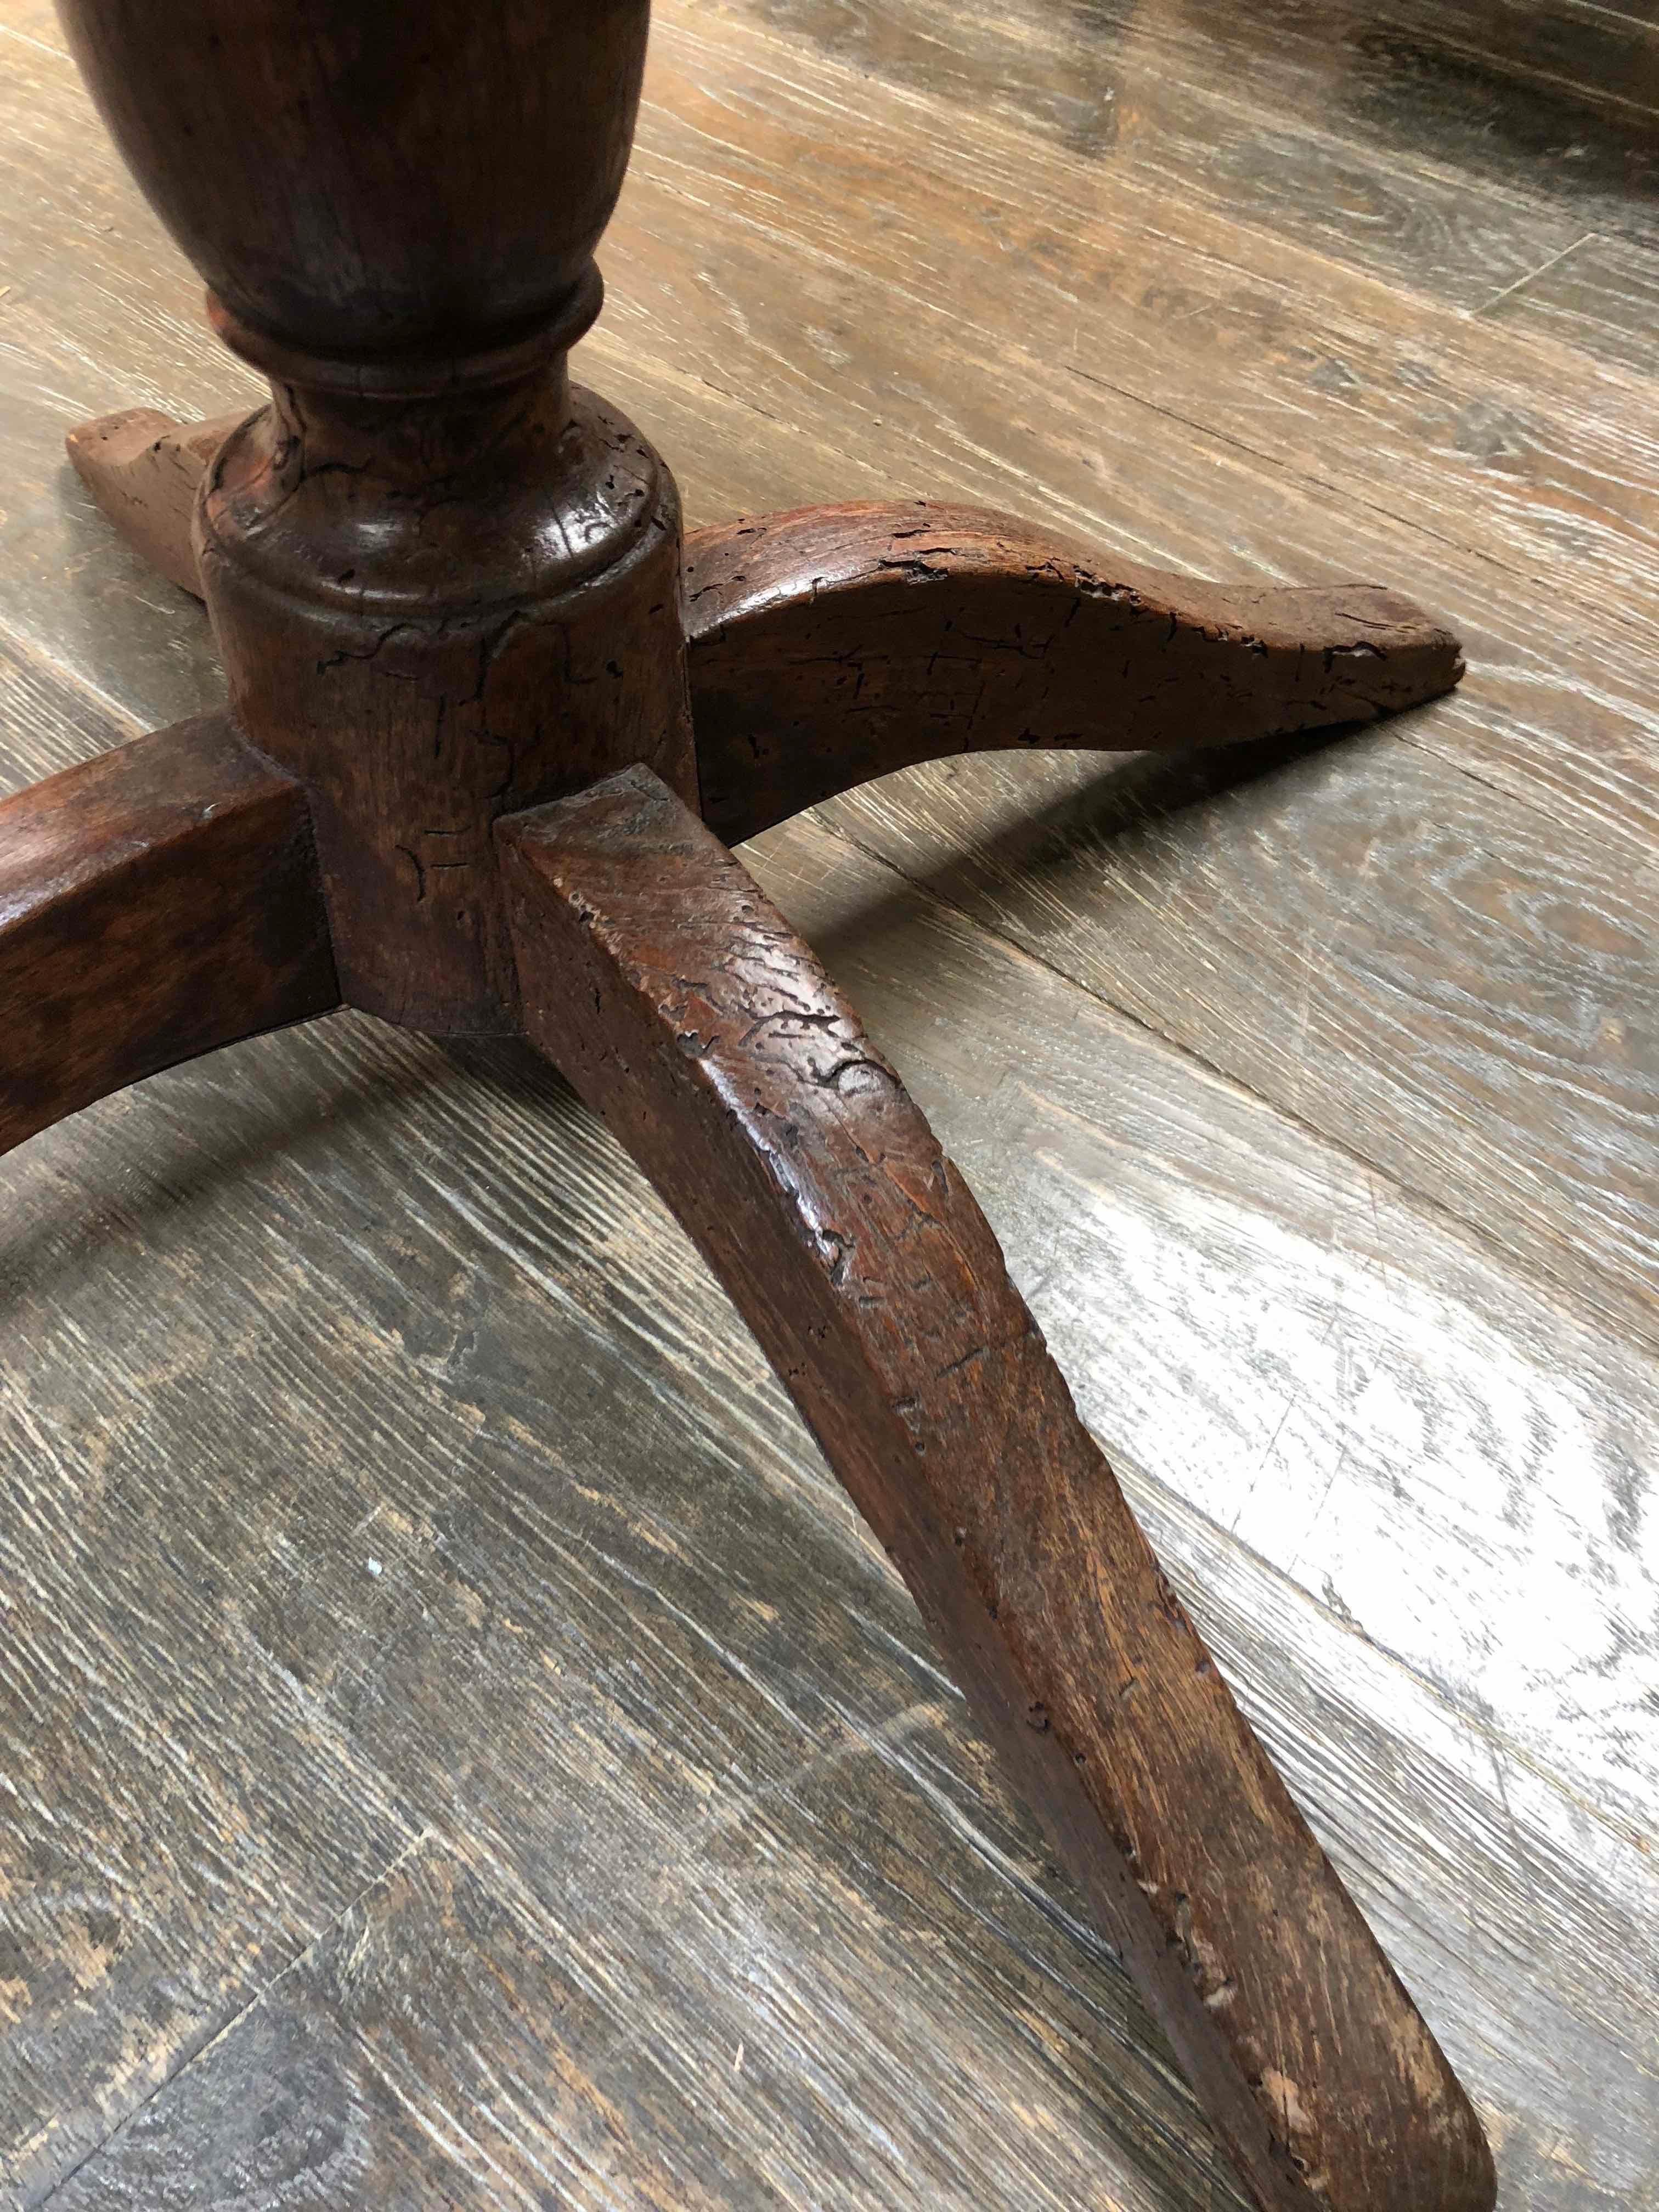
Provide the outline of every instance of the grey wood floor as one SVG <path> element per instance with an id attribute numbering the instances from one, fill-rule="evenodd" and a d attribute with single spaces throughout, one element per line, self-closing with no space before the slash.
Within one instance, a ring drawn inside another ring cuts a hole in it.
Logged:
<path id="1" fill-rule="evenodd" d="M 1659 2207 L 1659 23 L 1638 0 L 660 0 L 638 156 L 603 258 L 611 303 L 579 371 L 629 409 L 677 466 L 692 521 L 820 499 L 930 491 L 1058 519 L 1089 546 L 1206 573 L 1395 581 L 1462 629 L 1472 670 L 1456 697 L 1360 737 L 1194 763 L 989 757 L 900 775 L 767 835 L 748 857 L 853 994 L 964 1169 L 1176 1582 L 1489 2123 L 1508 2212 Z M 520 1050 L 441 1047 L 345 1014 L 161 1077 L 0 1162 L 0 2203 L 9 2208 L 1031 2208 L 1219 2212 L 1237 2185 L 1139 2002 L 976 1741 L 902 1591 L 664 1209 L 556 1078 Z M 0 0 L 0 775 L 8 789 L 222 695 L 204 617 L 109 537 L 60 458 L 65 425 L 123 404 L 216 413 L 254 387 L 205 334 L 196 283 L 125 179 L 40 0 Z"/>

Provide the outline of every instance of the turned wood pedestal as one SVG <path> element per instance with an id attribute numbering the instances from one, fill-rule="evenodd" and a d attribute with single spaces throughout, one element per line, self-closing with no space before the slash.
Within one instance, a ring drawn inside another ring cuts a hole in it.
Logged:
<path id="1" fill-rule="evenodd" d="M 228 1042 L 347 1004 L 429 1032 L 525 1034 L 606 1118 L 699 1243 L 914 1594 L 949 1664 L 1122 1953 L 1261 2204 L 1365 2212 L 1474 2212 L 1494 2191 L 1487 2145 L 1449 2068 L 1235 1705 L 1085 1430 L 972 1194 L 847 1001 L 727 848 L 794 811 L 900 765 L 990 747 L 1188 748 L 1363 720 L 1445 690 L 1462 669 L 1454 638 L 1383 588 L 1227 588 L 1088 560 L 1027 522 L 925 502 L 747 517 L 684 539 L 672 477 L 630 422 L 567 378 L 566 355 L 601 305 L 592 258 L 626 167 L 645 52 L 647 0 L 63 0 L 80 64 L 142 187 L 204 276 L 220 334 L 270 380 L 270 404 L 248 418 L 182 427 L 140 411 L 73 432 L 73 460 L 112 519 L 168 577 L 206 599 L 229 679 L 231 708 L 115 750 L 0 806 L 0 1144 L 12 1144 L 139 1077 Z"/>

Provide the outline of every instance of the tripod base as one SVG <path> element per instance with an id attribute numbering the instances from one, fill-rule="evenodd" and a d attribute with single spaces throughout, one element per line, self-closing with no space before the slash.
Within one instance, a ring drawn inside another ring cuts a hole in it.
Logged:
<path id="1" fill-rule="evenodd" d="M 1007 1273 L 992 1231 L 927 1124 L 817 963 L 726 848 L 800 808 L 903 764 L 991 747 L 1188 748 L 1363 720 L 1437 696 L 1462 672 L 1455 639 L 1383 589 L 1224 588 L 1141 568 L 1096 569 L 1026 523 L 923 502 L 812 509 L 694 532 L 684 544 L 684 635 L 700 814 L 645 764 L 624 765 L 544 805 L 494 789 L 466 823 L 412 834 L 459 838 L 499 908 L 522 1027 L 628 1144 L 724 1280 L 835 1468 L 902 1571 L 976 1711 L 1094 1902 L 1262 2206 L 1366 2212 L 1476 2212 L 1493 2200 L 1492 2160 L 1474 2116 L 1431 2036 L 1291 1802 L 1158 1568 Z M 281 772 L 225 715 L 145 738 L 0 806 L 0 980 L 20 1038 L 0 1079 L 0 1146 L 169 1061 L 355 998 L 342 958 L 338 891 L 311 841 L 320 797 L 308 774 Z M 201 588 L 190 520 L 228 429 L 129 413 L 74 433 L 69 448 L 84 482 L 133 545 L 185 589 Z M 359 788 L 380 788 L 379 727 L 366 720 L 337 733 Z M 418 692 L 423 662 L 388 675 Z"/>
<path id="2" fill-rule="evenodd" d="M 1406 598 L 1372 584 L 1309 588 L 1216 585 L 1129 563 L 1093 568 L 1047 533 L 1015 519 L 936 502 L 816 507 L 716 526 L 686 536 L 684 605 L 702 818 L 732 842 L 845 789 L 906 765 L 958 752 L 1023 747 L 1184 750 L 1368 720 L 1430 700 L 1455 685 L 1464 670 L 1456 638 Z M 204 472 L 242 416 L 183 425 L 138 409 L 100 418 L 69 434 L 68 455 L 96 501 L 134 550 L 184 589 L 203 595 L 191 521 Z"/>

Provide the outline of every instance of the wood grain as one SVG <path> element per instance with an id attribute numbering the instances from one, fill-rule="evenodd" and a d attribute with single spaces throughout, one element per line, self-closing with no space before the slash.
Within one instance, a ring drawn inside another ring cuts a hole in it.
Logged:
<path id="1" fill-rule="evenodd" d="M 756 841 L 747 864 L 854 996 L 878 1037 L 902 1040 L 905 1080 L 975 1182 L 1093 1431 L 1340 1622 L 1565 1779 L 1580 1800 L 1647 1835 L 1659 1819 L 1659 1742 L 1645 1720 L 1651 1673 L 1645 1627 L 1659 1604 L 1650 1457 L 1659 1437 L 1659 1359 L 1547 1285 L 1527 1281 L 1500 1253 L 1358 1159 L 1101 1004 L 1079 1006 L 1076 985 L 811 819 Z M 1538 1595 L 1539 1560 L 1550 1561 L 1551 1595 Z"/>
<path id="2" fill-rule="evenodd" d="M 716 2212 L 720 2200 L 684 2180 L 671 2152 L 635 2141 L 623 2112 L 589 2072 L 590 2055 L 569 2039 L 586 2013 L 552 1927 L 501 1894 L 497 1869 L 475 1873 L 434 1838 L 422 1838 L 191 2066 L 142 2109 L 52 2200 L 55 2212 L 151 2212 L 160 2203 L 196 2212 L 220 2202 L 226 2172 L 236 2175 L 237 2203 L 251 2208 L 441 2204 L 453 2212 L 558 2205 L 586 2212 L 626 2203 L 658 2212 Z M 557 2131 L 558 2157 L 546 2157 L 549 2124 Z"/>
<path id="3" fill-rule="evenodd" d="M 1201 28 L 1186 54 L 1172 55 L 1160 20 L 1191 10 L 1069 8 L 1054 19 L 1032 0 L 1012 8 L 968 10 L 958 36 L 920 1 L 889 8 L 859 0 L 758 0 L 758 4 L 700 8 L 713 35 L 733 21 L 759 21 L 774 46 L 820 52 L 849 73 L 876 80 L 899 99 L 930 98 L 975 121 L 986 113 L 1081 168 L 1133 169 L 1170 198 L 1218 203 L 1259 229 L 1297 235 L 1320 257 L 1376 271 L 1430 297 L 1459 303 L 1534 266 L 1571 240 L 1561 210 L 1469 190 L 1464 180 L 1403 161 L 1393 146 L 1373 149 L 1353 131 L 1339 131 L 1309 99 L 1279 105 L 1251 96 L 1261 58 L 1211 57 Z"/>
<path id="4" fill-rule="evenodd" d="M 631 770 L 500 830 L 530 1039 L 556 1060 L 647 1169 L 732 1293 L 856 1502 L 899 1566 L 982 1721 L 1050 1823 L 1262 2205 L 1490 2204 L 1491 2154 L 1448 2066 L 1248 1731 L 1086 1434 L 973 1198 L 825 974 L 720 842 L 648 771 Z"/>
<path id="5" fill-rule="evenodd" d="M 1002 748 L 1174 748 L 1232 744 L 1268 734 L 1369 720 L 1444 692 L 1463 672 L 1455 639 L 1400 595 L 1364 584 L 1310 591 L 1214 585 L 1121 564 L 1106 574 L 1072 556 L 1058 538 L 1008 517 L 921 501 L 901 506 L 820 507 L 740 520 L 696 534 L 686 551 L 687 647 L 702 813 L 720 837 L 739 841 L 839 791 L 939 755 Z"/>
<path id="6" fill-rule="evenodd" d="M 625 2103 L 642 2172 L 667 2145 L 685 2191 L 736 2206 L 1073 2209 L 1238 2202 L 1224 2156 L 928 1658 L 902 1589 L 857 1528 L 741 1328 L 659 1206 L 560 1087 L 509 1052 L 441 1051 L 335 1016 L 157 1076 L 1 1164 L 9 1528 L 45 1437 L 76 1477 L 85 1605 L 142 1528 L 189 1583 L 163 1581 L 163 1626 L 197 1604 L 234 1667 L 179 1655 L 186 1708 L 167 1683 L 125 1698 L 235 1759 L 241 1789 L 281 1789 L 240 1681 L 395 1776 L 400 1803 L 488 1838 L 591 1975 L 592 2011 L 571 2032 L 606 2092 Z M 1376 574 L 1455 617 L 1476 674 L 1455 696 L 1366 744 L 1347 858 L 1299 880 L 1319 948 L 1383 916 L 1447 807 L 1478 856 L 1486 799 L 1504 794 L 1488 891 L 1413 908 L 1466 978 L 1495 957 L 1518 1051 L 1540 1030 L 1557 1070 L 1534 1092 L 1553 1144 L 1588 1163 L 1608 1124 L 1559 1054 L 1623 1021 L 1620 1068 L 1644 1049 L 1640 963 L 1589 949 L 1607 897 L 1632 907 L 1656 834 L 1650 559 L 1629 531 L 1652 472 L 1636 378 L 1599 371 L 1644 328 L 1637 256 L 1600 255 L 1583 314 L 1529 315 L 1609 244 L 1642 235 L 1638 191 L 1613 206 L 1611 166 L 1642 143 L 1568 106 L 1553 138 L 1433 58 L 1461 43 L 1497 75 L 1638 94 L 1647 27 L 1600 9 L 1393 0 L 1380 17 L 1312 9 L 1139 9 L 1115 133 L 1065 137 L 1102 76 L 1071 11 L 937 17 L 860 73 L 776 13 L 715 25 L 661 0 L 633 179 L 605 253 L 611 304 L 584 372 L 670 454 L 694 519 L 894 493 L 1054 511 L 1080 543 L 1222 576 Z M 770 892 L 852 989 L 978 1191 L 1082 1407 L 1258 1731 L 1471 2084 L 1497 2148 L 1504 2201 L 1534 2212 L 1649 2212 L 1655 2164 L 1651 1466 L 1659 1401 L 1616 1253 L 1570 1273 L 1462 1226 L 1376 1164 L 1428 1111 L 1415 1160 L 1485 1111 L 1474 1061 L 1443 1115 L 1365 1084 L 1360 1030 L 1326 1020 L 1321 1052 L 1341 1094 L 1336 1142 L 1237 1085 L 809 821 L 750 855 Z M 108 530 L 61 459 L 64 426 L 116 404 L 193 417 L 263 396 L 200 315 L 199 287 L 124 177 L 72 76 L 46 0 L 4 0 L 4 722 L 8 785 L 222 696 L 206 620 Z M 1119 929 L 1170 875 L 1180 1012 L 1227 1025 L 1252 976 L 1199 890 L 1205 837 L 1286 829 L 1280 793 L 1122 769 L 1085 812 L 1133 867 L 1057 866 L 1071 928 L 1098 903 Z M 130 1806 L 161 1856 L 190 1866 L 197 1797 L 118 1755 L 52 1802 Z M 401 1847 L 394 1837 L 337 1887 L 326 1818 L 288 1830 L 276 1893 L 300 1902 L 296 1942 Z M 966 762 L 998 839 L 1023 804 L 1069 847 L 1070 768 Z M 1522 1083 L 1459 1188 L 1539 1172 Z M 72 2081 L 149 2026 L 140 1987 L 101 1996 Z M 731 195 L 719 258 L 674 246 L 689 192 Z M 80 2154 L 146 2093 L 126 2078 L 65 2124 Z M 945 297 L 980 336 L 904 342 L 912 298 Z M 1580 919 L 1547 908 L 1548 854 L 1564 823 Z M 171 1959 L 245 1924 L 170 1920 Z M 1384 803 L 1389 763 L 1426 756 L 1453 781 L 1408 780 Z M 1212 51 L 1206 81 L 1164 94 L 1155 77 Z M 525 2142 L 562 2179 L 557 2121 Z M 824 240 L 848 272 L 833 285 L 812 257 Z"/>
<path id="7" fill-rule="evenodd" d="M 1407 749 L 1385 750 L 1364 736 L 1333 754 L 1267 764 L 1273 771 L 1228 790 L 1181 776 L 1114 786 L 1077 761 L 964 761 L 948 781 L 930 770 L 833 802 L 847 834 L 1203 1060 L 1364 1157 L 1446 1211 L 1530 1274 L 1599 1310 L 1616 1301 L 1625 1333 L 1655 1344 L 1659 1235 L 1651 1205 L 1659 1097 L 1659 976 L 1650 951 L 1659 914 L 1659 868 L 1651 854 L 1624 856 L 1614 869 L 1597 841 L 1554 825 L 1541 836 L 1536 812 Z M 1224 953 L 1233 979 L 1218 1003 L 1211 980 Z M 1340 907 L 1324 888 L 1339 875 L 1350 887 Z"/>
<path id="8" fill-rule="evenodd" d="M 215 1092 L 209 1063 L 140 1093 L 132 1165 L 109 1131 L 74 1202 L 46 1170 L 12 1192 L 29 1249 L 17 1259 L 21 1325 L 36 1344 L 34 1407 L 78 1459 L 131 1396 L 105 1459 L 105 1491 L 145 1522 L 317 1717 L 397 1780 L 401 1801 L 503 1840 L 546 1902 L 587 1996 L 570 2033 L 605 2093 L 629 2110 L 641 2146 L 668 2142 L 716 2202 L 1035 2203 L 1053 2212 L 1103 2194 L 1130 2209 L 1237 2201 L 1219 2154 L 1119 1973 L 1079 1920 L 962 1724 L 884 1560 L 855 1538 L 789 1407 L 624 1159 L 548 1073 L 497 1055 L 464 1064 L 375 1023 L 343 1018 L 252 1044 Z M 91 1398 L 62 1302 L 121 1273 L 127 1221 L 160 1215 L 173 1231 L 147 1243 L 155 1291 L 118 1332 Z M 544 2159 L 559 2160 L 556 2107 L 526 2091 L 524 2122 Z M 171 1380 L 141 1406 L 124 1376 L 165 1361 Z M 246 1203 L 263 1262 L 246 1266 L 235 1217 Z M 919 2084 L 951 2125 L 916 2125 Z M 319 1250 L 308 1224 L 319 1202 L 336 1258 Z M 335 1292 L 320 1322 L 305 1306 L 327 1274 Z M 916 1759 L 943 1802 L 906 1781 Z M 110 1527 L 103 1500 L 89 1514 L 89 1542 Z"/>
<path id="9" fill-rule="evenodd" d="M 1525 282 L 1499 295 L 1486 312 L 1506 328 L 1547 333 L 1600 359 L 1613 362 L 1651 378 L 1659 368 L 1659 246 L 1652 242 L 1590 234 Z"/>
<path id="10" fill-rule="evenodd" d="M 146 1075 L 239 1038 L 326 1012 L 339 1002 L 304 795 L 249 751 L 226 716 L 209 716 L 138 739 L 52 777 L 0 804 L 0 994 L 8 1037 L 0 1079 L 0 1149 Z"/>
<path id="11" fill-rule="evenodd" d="M 1358 4 L 1251 5 L 1219 16 L 1192 0 L 1147 9 L 1114 0 L 1051 15 L 1032 0 L 961 7 L 943 24 L 921 0 L 697 0 L 699 13 L 720 26 L 752 22 L 794 58 L 812 47 L 903 96 L 1017 124 L 1035 146 L 1048 142 L 1076 166 L 1135 171 L 1176 202 L 1207 204 L 1414 290 L 1472 305 L 1546 240 L 1548 225 L 1593 210 L 1595 227 L 1639 226 L 1655 177 L 1649 117 L 1659 101 L 1659 46 L 1653 26 L 1581 5 L 1522 10 L 1478 0 L 1451 11 L 1395 0 L 1382 18 Z"/>
<path id="12" fill-rule="evenodd" d="M 43 1322 L 19 1281 L 38 1251 L 28 1234 L 33 1148 L 6 1162 L 4 1275 L 0 1281 L 7 1477 L 0 1530 L 0 1769 L 6 1794 L 0 1848 L 0 2204 L 33 2207 L 124 2118 L 191 2058 L 410 1840 L 402 1812 L 374 1772 L 224 1618 L 215 1583 L 185 1571 L 163 1531 L 143 1527 L 120 1477 L 124 1454 L 153 1434 L 171 1394 L 209 1396 L 225 1350 L 214 1328 L 173 1338 L 166 1358 L 110 1389 L 135 1327 L 132 1305 L 119 1295 L 106 1308 L 96 1345 L 82 1336 L 68 1355 L 93 1387 L 67 1421 L 52 1416 L 27 1379 L 70 1351 L 61 1315 Z M 175 1469 L 185 1488 L 199 1479 L 203 1461 L 181 1450 Z M 49 1179 L 84 1202 L 89 1193 L 60 1171 Z M 192 1267 L 187 1277 L 212 1298 L 210 1276 Z"/>
<path id="13" fill-rule="evenodd" d="M 112 1437 L 88 1544 L 109 1543 L 114 1499 L 155 1529 L 234 1626 L 430 1820 L 483 1838 L 532 1885 L 591 1978 L 599 2078 L 681 2126 L 648 2084 L 665 2051 L 703 2116 L 692 2172 L 729 2204 L 1121 2204 L 1142 2212 L 1240 2201 L 1163 2050 L 938 1673 L 902 1586 L 859 1529 L 748 1336 L 651 1193 L 555 1079 L 502 1048 L 452 1050 L 341 1016 L 161 1077 L 113 1115 L 54 1131 L 8 1163 L 14 1327 L 6 1454 L 21 1451 L 25 1412 L 88 1463 Z M 1478 2098 L 1498 2145 L 1505 2197 L 1556 2212 L 1644 2203 L 1655 2065 L 1643 1969 L 1659 1936 L 1649 1817 L 1598 1814 L 1601 1784 L 1553 1781 L 1575 1740 L 1640 1747 L 1642 1601 L 1592 1618 L 1606 1564 L 1580 1556 L 1595 1515 L 1639 1488 L 1656 1388 L 1459 1239 L 1449 1224 L 946 910 L 931 929 L 902 881 L 802 820 L 756 850 L 768 887 L 870 1002 L 875 1029 L 979 1185 L 1014 1267 L 1206 1638 Z M 1332 1356 L 1307 1363 L 1271 1476 L 1314 1514 L 1361 1404 L 1415 1443 L 1359 1469 L 1387 1523 L 1396 1613 L 1364 1626 L 1433 1625 L 1420 1674 L 1388 1657 L 1340 1609 L 1365 1614 L 1374 1536 L 1305 1555 L 1317 1601 L 1220 1526 L 1202 1489 L 1260 1460 L 1286 1407 L 1276 1324 L 1300 1302 Z M 1632 1709 L 1541 1729 L 1531 1694 L 1598 1686 L 1607 1649 L 1626 1650 Z M 1475 1623 L 1438 1569 L 1508 1535 L 1511 1598 Z M 1433 1516 L 1462 1494 L 1491 1516 L 1458 1537 Z M 1529 1674 L 1540 1619 L 1556 1623 L 1563 1657 Z M 1535 1531 L 1504 1516 L 1553 1471 Z"/>
<path id="14" fill-rule="evenodd" d="M 1314 285 L 1299 252 L 1111 164 L 1105 176 L 1033 149 L 1029 135 L 922 100 L 908 109 L 909 152 L 883 132 L 880 90 L 838 65 L 781 85 L 769 44 L 722 21 L 719 43 L 671 15 L 662 26 L 653 70 L 664 112 L 647 131 L 640 159 L 664 193 L 657 250 L 687 270 L 750 261 L 758 240 L 788 245 L 802 266 L 849 270 L 927 311 L 908 374 L 934 385 L 945 410 L 968 360 L 993 379 L 1010 345 L 1083 383 L 1074 398 L 1098 418 L 1133 401 L 1212 428 L 1307 480 L 1346 485 L 1355 498 L 1481 549 L 1528 586 L 1543 557 L 1570 556 L 1563 581 L 1584 592 L 1639 590 L 1659 542 L 1644 392 L 1628 376 L 1587 369 L 1581 354 L 1540 343 L 1516 357 L 1513 337 L 1479 316 L 1437 319 L 1431 338 L 1413 303 L 1384 283 L 1332 269 Z M 765 380 L 816 381 L 845 325 L 815 313 L 806 341 L 789 349 L 751 325 L 749 342 L 772 340 Z M 702 282 L 665 273 L 693 328 Z M 994 252 L 995 290 L 962 283 L 961 269 Z M 693 245 L 696 208 L 723 217 L 721 237 Z M 731 353 L 708 368 L 717 382 L 733 375 Z"/>

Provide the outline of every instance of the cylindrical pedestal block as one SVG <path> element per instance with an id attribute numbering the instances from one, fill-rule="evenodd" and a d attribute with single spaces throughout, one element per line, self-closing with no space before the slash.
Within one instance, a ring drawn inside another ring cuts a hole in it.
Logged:
<path id="1" fill-rule="evenodd" d="M 243 730 L 257 746 L 302 781 L 310 798 L 342 990 L 348 1002 L 403 1024 L 446 1034 L 516 1029 L 517 988 L 490 836 L 495 817 L 572 791 L 627 763 L 644 762 L 695 805 L 695 780 L 679 602 L 680 524 L 672 477 L 629 422 L 568 382 L 546 338 L 449 373 L 451 388 L 434 392 L 415 363 L 363 372 L 364 392 L 339 365 L 291 363 L 222 316 L 229 338 L 272 373 L 275 404 L 232 436 L 205 478 L 196 520 L 202 578 Z M 283 381 L 289 367 L 329 383 Z"/>

